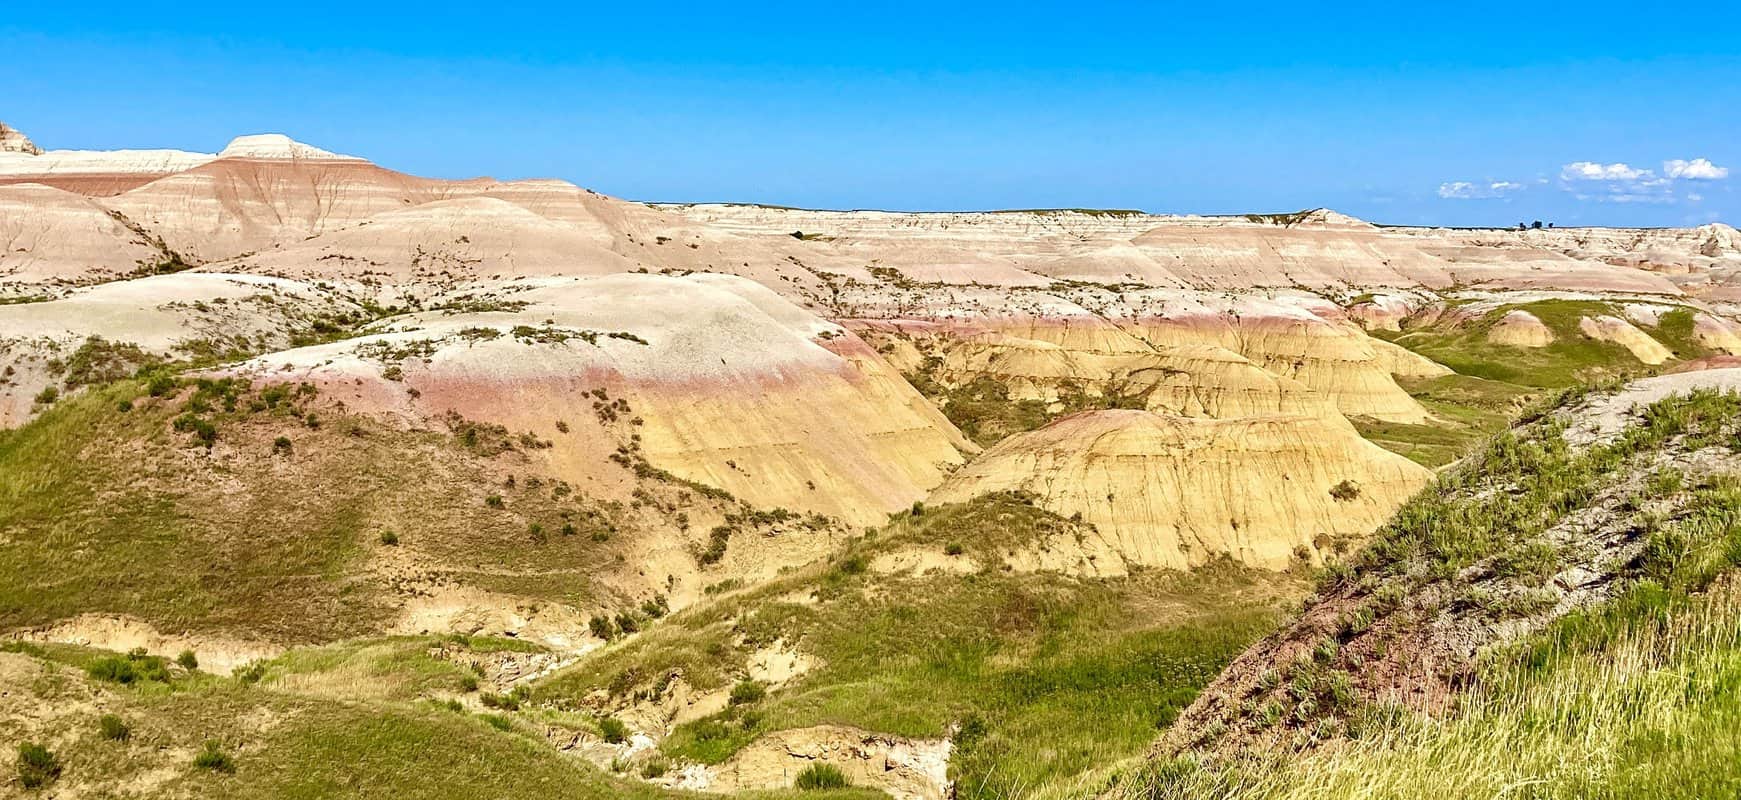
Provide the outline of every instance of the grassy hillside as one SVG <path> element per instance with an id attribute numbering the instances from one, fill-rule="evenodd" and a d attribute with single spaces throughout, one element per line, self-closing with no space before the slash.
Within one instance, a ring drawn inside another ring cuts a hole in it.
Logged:
<path id="1" fill-rule="evenodd" d="M 1593 300 L 1544 300 L 1496 307 L 1472 319 L 1459 318 L 1406 326 L 1401 333 L 1375 330 L 1369 333 L 1407 348 L 1454 370 L 1458 374 L 1429 379 L 1399 378 L 1398 383 L 1443 423 L 1426 425 L 1406 425 L 1367 419 L 1353 420 L 1365 438 L 1429 467 L 1443 467 L 1470 452 L 1507 425 L 1528 406 L 1552 398 L 1557 391 L 1597 384 L 1609 384 L 1658 372 L 1675 362 L 1653 368 L 1642 363 L 1621 345 L 1585 338 L 1578 325 L 1585 316 L 1627 316 L 1617 304 Z M 1655 327 L 1639 325 L 1639 329 L 1668 348 L 1676 359 L 1689 360 L 1713 355 L 1713 351 L 1699 344 L 1693 335 L 1693 311 L 1684 307 L 1662 313 Z M 1544 348 L 1528 348 L 1497 344 L 1487 340 L 1491 331 L 1509 312 L 1521 310 L 1538 318 L 1556 339 Z"/>
<path id="2" fill-rule="evenodd" d="M 0 583 L 0 627 L 11 629 L 49 624 L 84 613 L 132 615 L 162 630 L 294 643 L 327 641 L 380 632 L 404 600 L 448 587 L 469 587 L 514 598 L 586 608 L 638 605 L 645 599 L 617 589 L 607 576 L 629 570 L 625 554 L 642 528 L 661 524 L 650 507 L 644 514 L 584 496 L 563 483 L 537 480 L 534 454 L 504 430 L 466 423 L 449 430 L 405 430 L 322 403 L 311 387 L 250 385 L 239 381 L 180 381 L 160 374 L 148 380 L 122 380 L 61 401 L 26 427 L 0 433 L 0 573 L 18 578 Z"/>
<path id="3" fill-rule="evenodd" d="M 1476 460 L 1444 476 L 1439 487 L 1409 505 L 1348 568 L 1331 573 L 1301 617 L 1239 658 L 1169 734 L 1154 761 L 1114 783 L 1116 796 L 1263 798 L 1322 797 L 1438 798 L 1498 796 L 1521 789 L 1538 798 L 1729 797 L 1741 789 L 1737 704 L 1741 683 L 1741 598 L 1735 567 L 1741 564 L 1741 396 L 1702 393 L 1659 401 L 1614 440 L 1571 446 L 1562 432 L 1570 417 L 1553 416 L 1516 436 L 1501 436 Z"/>
<path id="4" fill-rule="evenodd" d="M 1537 389 L 1559 389 L 1645 371 L 1642 366 L 1622 345 L 1585 338 L 1579 331 L 1579 319 L 1588 316 L 1624 316 L 1613 304 L 1602 301 L 1566 300 L 1545 300 L 1493 308 L 1474 320 L 1405 329 L 1401 334 L 1375 333 L 1446 366 L 1463 375 Z M 1543 348 L 1525 348 L 1496 344 L 1487 340 L 1491 330 L 1506 314 L 1518 309 L 1536 316 L 1554 335 L 1554 341 Z"/>
<path id="5" fill-rule="evenodd" d="M 1139 751 L 1241 647 L 1270 628 L 1294 579 L 1224 567 L 1193 574 L 1156 572 L 1112 579 L 1010 571 L 1002 557 L 1031 537 L 1070 532 L 1076 523 L 1053 516 L 1016 495 L 1000 495 L 905 516 L 822 565 L 675 617 L 631 642 L 597 653 L 535 685 L 533 700 L 563 707 L 613 711 L 670 690 L 673 674 L 700 691 L 726 691 L 746 679 L 751 655 L 772 646 L 792 647 L 816 659 L 817 666 L 764 695 L 677 727 L 661 747 L 669 758 L 718 764 L 768 732 L 832 723 L 918 739 L 952 735 L 956 748 L 949 770 L 963 797 L 1001 797 L 1070 787 L 1083 773 Z M 916 549 L 978 565 L 963 575 L 954 570 L 886 572 L 873 568 L 882 556 Z"/>
<path id="6" fill-rule="evenodd" d="M 590 800 L 687 796 L 607 775 L 542 743 L 530 730 L 493 715 L 472 713 L 429 702 L 324 698 L 276 688 L 268 681 L 220 677 L 168 664 L 155 679 L 135 676 L 128 684 L 97 678 L 103 665 L 130 657 L 67 646 L 13 645 L 0 648 L 0 675 L 10 690 L 0 701 L 0 735 L 11 747 L 36 745 L 47 753 L 46 767 L 32 771 L 23 765 L 3 783 L 9 793 L 41 791 L 44 795 L 265 798 L 411 798 L 542 797 Z M 804 793 L 804 797 L 875 797 L 863 792 Z M 27 773 L 44 785 L 26 788 Z M 751 796 L 775 798 L 794 794 L 775 792 Z"/>

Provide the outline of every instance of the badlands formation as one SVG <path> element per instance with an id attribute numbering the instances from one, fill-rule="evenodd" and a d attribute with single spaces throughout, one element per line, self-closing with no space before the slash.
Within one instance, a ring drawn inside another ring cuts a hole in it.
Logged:
<path id="1" fill-rule="evenodd" d="M 1504 349 L 1551 349 L 1555 341 L 1618 344 L 1643 368 L 1677 356 L 1628 317 L 1695 314 L 1692 339 L 1700 352 L 1741 353 L 1725 287 L 1741 263 L 1734 229 L 1487 231 L 1384 228 L 1327 210 L 1241 217 L 1170 217 L 1112 211 L 953 213 L 828 212 L 731 205 L 651 206 L 608 198 L 562 182 L 420 179 L 275 135 L 241 136 L 217 153 L 45 151 L 7 127 L 0 185 L 0 347 L 6 359 L 0 421 L 15 427 L 45 409 L 43 392 L 77 389 L 62 375 L 84 341 L 138 349 L 147 359 L 187 359 L 194 351 L 253 355 L 240 371 L 263 380 L 353 381 L 347 406 L 423 427 L 451 412 L 536 433 L 560 445 L 545 455 L 552 478 L 571 480 L 604 473 L 608 452 L 563 446 L 550 430 L 594 384 L 646 403 L 640 453 L 652 467 L 768 505 L 864 524 L 937 491 L 957 501 L 981 489 L 1023 487 L 1056 512 L 1091 512 L 1100 531 L 1136 562 L 1180 567 L 1224 554 L 1275 569 L 1298 547 L 1316 562 L 1320 541 L 1355 533 L 1425 482 L 1428 472 L 1390 459 L 1351 426 L 1430 426 L 1447 420 L 1406 389 L 1453 376 L 1408 340 L 1485 330 L 1484 341 Z M 1280 503 L 1255 520 L 1191 490 L 1195 503 L 1083 504 L 1117 486 L 1148 484 L 1146 454 L 1096 459 L 1092 477 L 1015 454 L 1029 448 L 1090 459 L 1113 429 L 1223 489 L 1259 484 Z M 974 442 L 958 433 L 967 402 L 947 421 L 951 396 L 978 387 L 1034 414 L 1021 426 L 993 425 Z M 944 486 L 955 468 L 1001 436 L 1094 408 L 1141 408 L 1154 418 L 1091 417 L 1011 442 Z M 1558 335 L 1524 306 L 1557 300 L 1597 303 Z M 358 321 L 343 341 L 284 352 L 288 343 L 330 337 L 337 318 Z M 1358 502 L 1336 501 L 1330 488 L 1371 477 Z M 463 330 L 543 330 L 542 334 L 467 340 Z M 1348 475 L 1330 474 L 1317 447 L 1336 452 Z M 944 406 L 942 415 L 901 379 L 904 374 Z M 1256 435 L 1263 457 L 1236 456 Z M 367 349 L 405 358 L 362 358 Z"/>
<path id="2" fill-rule="evenodd" d="M 991 769 L 994 736 L 971 748 L 961 721 L 876 720 L 875 705 L 849 703 L 875 648 L 850 647 L 824 601 L 863 581 L 866 604 L 907 591 L 941 598 L 970 578 L 1006 586 L 962 625 L 1011 637 L 1056 603 L 1092 605 L 1083 581 L 1118 580 L 1119 619 L 1171 619 L 1194 608 L 1181 589 L 1161 613 L 1126 594 L 1128 587 L 1232 572 L 1278 580 L 1347 555 L 1473 442 L 1561 388 L 1741 356 L 1741 234 L 1719 223 L 1678 230 L 1387 228 L 1326 210 L 1206 218 L 1095 210 L 911 213 L 635 203 L 560 182 L 423 179 L 275 135 L 243 136 L 217 152 L 47 150 L 0 124 L 0 466 L 0 524 L 7 569 L 39 583 L 1 596 L 0 624 L 20 638 L 104 646 L 183 641 L 212 663 L 380 634 L 506 636 L 536 656 L 466 655 L 499 691 L 534 684 L 564 711 L 635 721 L 634 736 L 568 731 L 564 749 L 672 788 L 790 787 L 796 764 L 834 762 L 900 796 L 941 797 L 962 770 Z M 847 691 L 792 702 L 786 728 L 750 711 L 720 664 L 734 664 L 758 687 Z M 163 546 L 192 559 L 157 581 L 138 568 Z M 264 672 L 289 686 L 321 685 L 291 661 Z M 977 533 L 1018 524 L 1036 533 L 1020 542 Z M 689 764 L 667 776 L 656 752 Z"/>

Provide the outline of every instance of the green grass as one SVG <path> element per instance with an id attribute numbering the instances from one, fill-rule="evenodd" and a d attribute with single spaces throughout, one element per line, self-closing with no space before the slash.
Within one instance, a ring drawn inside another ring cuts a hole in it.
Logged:
<path id="1" fill-rule="evenodd" d="M 848 787 L 851 783 L 847 776 L 835 765 L 824 763 L 817 763 L 805 768 L 794 781 L 795 788 L 802 790 L 836 789 Z"/>
<path id="2" fill-rule="evenodd" d="M 141 404 L 125 415 L 115 410 L 118 401 L 145 394 L 140 383 L 125 381 L 62 403 L 35 421 L 0 438 L 0 525 L 13 539 L 0 553 L 0 573 L 26 578 L 0 584 L 0 625 L 15 627 L 41 624 L 87 612 L 131 613 L 170 629 L 244 628 L 268 635 L 298 633 L 317 620 L 330 635 L 359 632 L 385 613 L 371 594 L 341 580 L 356 553 L 357 510 L 346 493 L 325 504 L 298 503 L 278 492 L 237 493 L 221 500 L 201 494 L 207 486 L 215 493 L 220 476 L 189 480 L 185 446 L 168 426 L 169 403 Z"/>
<path id="3" fill-rule="evenodd" d="M 86 703 L 92 684 L 78 669 L 111 654 L 70 645 L 8 646 L 0 654 L 10 674 L 31 676 L 9 687 L 10 702 L 35 703 L 53 711 L 58 743 L 53 754 L 60 782 L 79 784 L 92 796 L 199 796 L 284 799 L 397 797 L 427 799 L 491 797 L 546 797 L 579 800 L 691 796 L 608 775 L 547 745 L 518 724 L 501 731 L 483 718 L 423 702 L 402 702 L 363 698 L 336 700 L 201 673 L 166 684 L 106 685 L 102 712 Z M 796 797 L 791 789 L 740 795 L 751 799 Z M 861 790 L 819 794 L 831 798 L 867 798 L 881 795 Z M 126 735 L 111 735 L 120 724 Z"/>
<path id="4" fill-rule="evenodd" d="M 459 650 L 459 654 L 492 652 L 502 640 L 486 637 L 403 636 L 355 640 L 321 646 L 294 649 L 261 664 L 263 671 L 260 684 L 304 694 L 342 698 L 408 701 L 440 694 L 462 694 L 476 684 L 476 675 L 469 668 L 453 660 L 432 656 L 432 650 L 442 644 Z"/>
<path id="5" fill-rule="evenodd" d="M 1694 335 L 1695 314 L 1691 309 L 1678 308 L 1661 314 L 1656 327 L 1649 329 L 1650 334 L 1669 349 L 1677 358 L 1685 360 L 1709 355 L 1710 351 L 1698 343 Z"/>
<path id="6" fill-rule="evenodd" d="M 0 573 L 22 578 L 0 583 L 0 628 L 45 625 L 84 613 L 128 614 L 165 630 L 221 633 L 290 644 L 327 641 L 376 633 L 394 611 L 390 587 L 369 569 L 371 561 L 396 548 L 460 584 L 527 598 L 582 605 L 593 599 L 593 575 L 615 569 L 621 545 L 601 543 L 588 536 L 549 536 L 538 542 L 525 533 L 531 523 L 557 530 L 567 518 L 591 527 L 611 524 L 597 505 L 548 481 L 502 490 L 485 455 L 471 453 L 445 434 L 396 431 L 365 418 L 322 409 L 318 428 L 306 425 L 314 402 L 291 387 L 227 388 L 195 393 L 171 380 L 121 380 L 63 400 L 22 428 L 0 432 L 0 526 L 10 541 L 0 552 Z M 507 510 L 485 508 L 479 498 L 493 491 L 510 497 Z M 188 418 L 210 428 L 210 453 L 193 425 L 172 424 Z M 296 439 L 292 454 L 283 454 L 272 442 L 285 434 Z M 382 546 L 381 531 L 394 531 L 397 548 Z"/>
<path id="7" fill-rule="evenodd" d="M 1437 719 L 1366 706 L 1359 735 L 1337 747 L 1299 753 L 1249 753 L 1241 760 L 1207 760 L 1191 755 L 1148 763 L 1115 779 L 1111 796 L 1154 798 L 1418 798 L 1524 796 L 1539 798 L 1694 798 L 1737 796 L 1741 781 L 1741 625 L 1741 478 L 1721 473 L 1693 486 L 1678 472 L 1650 467 L 1662 457 L 1715 445 L 1736 449 L 1741 396 L 1701 392 L 1656 403 L 1618 440 L 1579 452 L 1566 449 L 1552 423 L 1522 436 L 1500 436 L 1474 461 L 1441 477 L 1440 487 L 1408 504 L 1348 570 L 1332 572 L 1325 595 L 1350 586 L 1415 584 L 1453 577 L 1483 558 L 1517 580 L 1541 582 L 1559 569 L 1553 550 L 1540 548 L 1542 533 L 1618 479 L 1637 480 L 1635 508 L 1668 502 L 1675 510 L 1667 520 L 1639 519 L 1644 552 L 1626 567 L 1632 576 L 1608 601 L 1566 614 L 1522 641 L 1486 650 L 1465 696 Z M 1407 589 L 1397 594 L 1421 602 L 1461 602 L 1453 587 L 1432 598 Z"/>
<path id="8" fill-rule="evenodd" d="M 1471 324 L 1452 327 L 1436 326 L 1407 330 L 1399 334 L 1375 333 L 1446 366 L 1460 374 L 1535 389 L 1560 389 L 1629 374 L 1643 374 L 1649 370 L 1620 345 L 1586 338 L 1579 332 L 1579 319 L 1584 316 L 1619 315 L 1614 307 L 1602 301 L 1545 300 L 1526 304 L 1506 306 L 1492 310 Z M 1538 318 L 1555 334 L 1555 341 L 1543 348 L 1521 348 L 1494 344 L 1486 340 L 1488 333 L 1509 310 L 1524 309 Z"/>
<path id="9" fill-rule="evenodd" d="M 1421 425 L 1391 422 L 1361 417 L 1352 420 L 1364 438 L 1430 468 L 1446 466 L 1470 452 L 1492 435 L 1506 428 L 1514 417 L 1546 392 L 1507 383 L 1463 375 L 1450 375 L 1433 378 L 1399 378 L 1397 382 L 1441 422 Z"/>
<path id="10" fill-rule="evenodd" d="M 1067 785 L 1087 771 L 1140 751 L 1232 656 L 1275 624 L 1277 597 L 1288 593 L 1289 578 L 1217 566 L 1196 574 L 1156 572 L 1119 579 L 1082 579 L 1053 574 L 1015 574 L 998 569 L 1003 552 L 1047 531 L 1068 531 L 1073 524 L 1035 508 L 1020 496 L 1002 495 L 960 505 L 927 508 L 921 516 L 906 515 L 825 565 L 675 616 L 638 638 L 589 657 L 538 684 L 533 701 L 575 705 L 598 688 L 620 697 L 660 690 L 662 677 L 678 670 L 696 688 L 723 690 L 740 680 L 751 652 L 782 641 L 816 657 L 821 665 L 785 686 L 676 729 L 661 747 L 670 757 L 707 763 L 723 761 L 764 733 L 823 724 L 847 725 L 900 736 L 936 739 L 960 724 L 950 770 L 964 797 L 996 797 L 1035 787 Z M 877 553 L 909 547 L 943 550 L 946 541 L 957 542 L 989 569 L 972 575 L 887 575 L 865 568 Z M 789 602 L 781 598 L 809 594 L 815 603 Z"/>
<path id="11" fill-rule="evenodd" d="M 1064 416 L 1086 410 L 1116 408 L 1146 408 L 1147 393 L 1127 393 L 1115 382 L 1100 386 L 1100 394 L 1091 394 L 1080 385 L 1065 384 L 1056 404 L 1030 399 L 1017 400 L 1010 396 L 1009 387 L 993 376 L 980 375 L 960 386 L 949 386 L 936 377 L 943 363 L 941 357 L 929 356 L 914 371 L 904 374 L 908 382 L 935 404 L 962 433 L 979 445 L 988 447 L 1013 434 L 1034 430 Z"/>

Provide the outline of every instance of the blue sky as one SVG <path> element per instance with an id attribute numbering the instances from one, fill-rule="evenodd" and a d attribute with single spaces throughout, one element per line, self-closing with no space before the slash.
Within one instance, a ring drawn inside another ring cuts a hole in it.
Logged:
<path id="1" fill-rule="evenodd" d="M 410 172 L 435 176 L 560 177 L 617 196 L 649 200 L 734 200 L 835 208 L 961 209 L 1083 206 L 1208 213 L 1330 207 L 1370 219 L 1405 224 L 1506 224 L 1537 218 L 1567 224 L 1683 225 L 1741 215 L 1741 9 L 1734 3 L 1682 3 L 1670 10 L 1599 0 L 1577 4 L 1468 2 L 1437 9 L 1398 3 L 863 3 L 416 4 L 84 3 L 70 10 L 43 3 L 0 21 L 8 78 L 0 88 L 0 116 L 49 148 L 171 147 L 213 151 L 236 134 L 273 131 Z"/>

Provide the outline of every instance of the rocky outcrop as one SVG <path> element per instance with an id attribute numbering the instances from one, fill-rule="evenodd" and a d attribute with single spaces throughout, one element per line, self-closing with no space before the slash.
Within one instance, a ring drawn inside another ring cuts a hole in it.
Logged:
<path id="1" fill-rule="evenodd" d="M 878 789 L 896 800 L 942 800 L 952 795 L 947 766 L 952 746 L 948 740 L 912 740 L 840 726 L 826 725 L 808 728 L 779 731 L 763 736 L 718 766 L 689 768 L 668 781 L 674 788 L 718 792 L 788 789 L 804 769 L 815 764 L 829 764 L 841 770 L 853 785 Z"/>
<path id="2" fill-rule="evenodd" d="M 0 153 L 20 153 L 28 155 L 39 155 L 43 152 L 22 132 L 0 121 Z"/>

